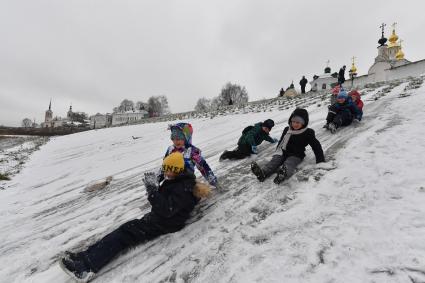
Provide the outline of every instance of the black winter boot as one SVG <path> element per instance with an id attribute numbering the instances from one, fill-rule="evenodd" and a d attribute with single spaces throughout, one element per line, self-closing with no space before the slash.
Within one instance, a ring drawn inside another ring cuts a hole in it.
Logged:
<path id="1" fill-rule="evenodd" d="M 278 169 L 277 175 L 274 179 L 273 181 L 275 184 L 279 184 L 285 180 L 287 176 L 287 170 L 284 164 L 279 170 Z"/>
<path id="2" fill-rule="evenodd" d="M 330 123 L 328 128 L 332 134 L 336 133 L 337 129 L 337 125 L 334 123 Z"/>
<path id="3" fill-rule="evenodd" d="M 228 152 L 226 149 L 222 154 L 219 159 L 219 161 L 222 161 L 228 158 L 227 154 L 228 156 Z"/>
<path id="4" fill-rule="evenodd" d="M 95 277 L 95 273 L 89 268 L 81 255 L 69 252 L 65 252 L 64 257 L 60 259 L 59 264 L 62 269 L 75 280 L 78 282 L 82 282 L 84 283 L 89 281 Z"/>
<path id="5" fill-rule="evenodd" d="M 251 165 L 251 169 L 253 173 L 261 183 L 262 182 L 266 179 L 266 177 L 263 171 L 260 167 L 256 162 L 252 162 Z"/>

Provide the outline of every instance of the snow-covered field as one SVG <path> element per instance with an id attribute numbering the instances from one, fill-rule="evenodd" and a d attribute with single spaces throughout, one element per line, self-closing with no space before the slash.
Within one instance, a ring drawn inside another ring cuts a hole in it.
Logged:
<path id="1" fill-rule="evenodd" d="M 93 282 L 425 282 L 425 141 L 425 84 L 418 88 L 422 79 L 415 79 L 365 90 L 363 98 L 365 103 L 363 120 L 332 135 L 322 128 L 327 111 L 326 105 L 310 104 L 310 127 L 314 129 L 325 151 L 326 163 L 316 165 L 312 151 L 308 150 L 306 158 L 296 175 L 279 186 L 273 184 L 272 179 L 260 184 L 250 172 L 249 165 L 255 158 L 260 164 L 272 156 L 274 147 L 266 142 L 259 147 L 260 155 L 240 161 L 217 162 L 221 151 L 234 147 L 243 127 L 271 117 L 277 124 L 270 134 L 278 139 L 293 108 L 200 119 L 190 120 L 194 128 L 193 143 L 200 148 L 224 189 L 198 205 L 191 224 L 181 231 L 164 236 L 136 248 L 108 265 Z M 170 143 L 166 122 L 91 131 L 54 138 L 33 155 L 22 171 L 10 182 L 6 190 L 0 191 L 0 267 L 0 282 L 73 282 L 57 266 L 59 252 L 80 248 L 95 241 L 125 222 L 141 216 L 150 210 L 141 180 L 144 172 L 158 169 L 166 148 Z M 88 183 L 108 177 L 113 176 L 113 182 L 102 191 L 88 192 L 84 189 Z"/>
<path id="2" fill-rule="evenodd" d="M 30 136 L 0 136 L 0 174 L 1 174 L 10 178 L 15 174 L 19 173 L 25 162 L 34 151 L 38 150 L 40 146 L 47 142 L 49 138 L 48 137 Z M 0 188 L 3 188 L 7 182 L 0 180 Z"/>

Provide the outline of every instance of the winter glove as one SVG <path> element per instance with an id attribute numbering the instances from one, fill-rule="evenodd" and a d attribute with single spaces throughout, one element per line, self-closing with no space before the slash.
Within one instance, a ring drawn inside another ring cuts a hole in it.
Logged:
<path id="1" fill-rule="evenodd" d="M 146 172 L 144 175 L 143 182 L 145 186 L 147 194 L 149 195 L 158 189 L 157 177 L 155 173 L 153 172 Z"/>
<path id="2" fill-rule="evenodd" d="M 217 190 L 220 191 L 222 190 L 222 187 L 221 186 L 217 181 L 215 185 L 214 185 Z"/>
<path id="3" fill-rule="evenodd" d="M 258 151 L 257 146 L 253 145 L 254 146 L 251 146 L 252 153 L 257 154 L 258 154 Z"/>

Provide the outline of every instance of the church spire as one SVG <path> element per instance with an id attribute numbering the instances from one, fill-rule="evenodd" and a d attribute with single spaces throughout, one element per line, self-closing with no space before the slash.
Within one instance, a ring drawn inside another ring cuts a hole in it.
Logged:
<path id="1" fill-rule="evenodd" d="M 49 110 L 51 110 L 51 100 L 50 98 L 49 106 Z"/>
<path id="2" fill-rule="evenodd" d="M 381 31 L 381 37 L 378 41 L 378 42 L 380 45 L 381 46 L 385 46 L 386 41 L 387 43 L 387 38 L 384 37 L 384 29 L 386 25 L 385 23 L 382 23 L 381 27 L 380 25 Z"/>

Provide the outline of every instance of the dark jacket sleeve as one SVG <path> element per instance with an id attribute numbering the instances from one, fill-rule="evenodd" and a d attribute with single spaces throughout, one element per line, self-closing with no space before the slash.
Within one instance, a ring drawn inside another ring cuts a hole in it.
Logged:
<path id="1" fill-rule="evenodd" d="M 191 156 L 191 160 L 195 163 L 196 166 L 201 173 L 204 178 L 212 185 L 215 186 L 217 181 L 217 179 L 214 174 L 212 170 L 204 158 L 202 157 L 200 149 L 194 146 L 192 146 Z"/>
<path id="2" fill-rule="evenodd" d="M 264 138 L 265 140 L 271 143 L 274 143 L 275 142 L 272 137 L 268 134 L 266 134 Z"/>
<path id="3" fill-rule="evenodd" d="M 152 211 L 160 216 L 165 218 L 169 218 L 173 216 L 183 209 L 189 206 L 193 203 L 193 195 L 189 192 L 185 191 L 183 186 L 179 186 L 174 189 L 172 194 L 163 194 L 158 191 L 155 191 L 148 196 L 148 199 L 152 206 Z"/>
<path id="4" fill-rule="evenodd" d="M 285 127 L 280 138 L 278 143 L 277 144 L 276 149 L 279 148 L 280 145 L 282 141 L 284 136 L 287 132 L 289 128 L 290 127 Z"/>
<path id="5" fill-rule="evenodd" d="M 324 154 L 320 143 L 315 136 L 315 133 L 313 129 L 311 129 L 311 132 L 309 136 L 309 144 L 311 147 L 315 155 L 316 159 L 316 163 L 325 162 Z"/>

